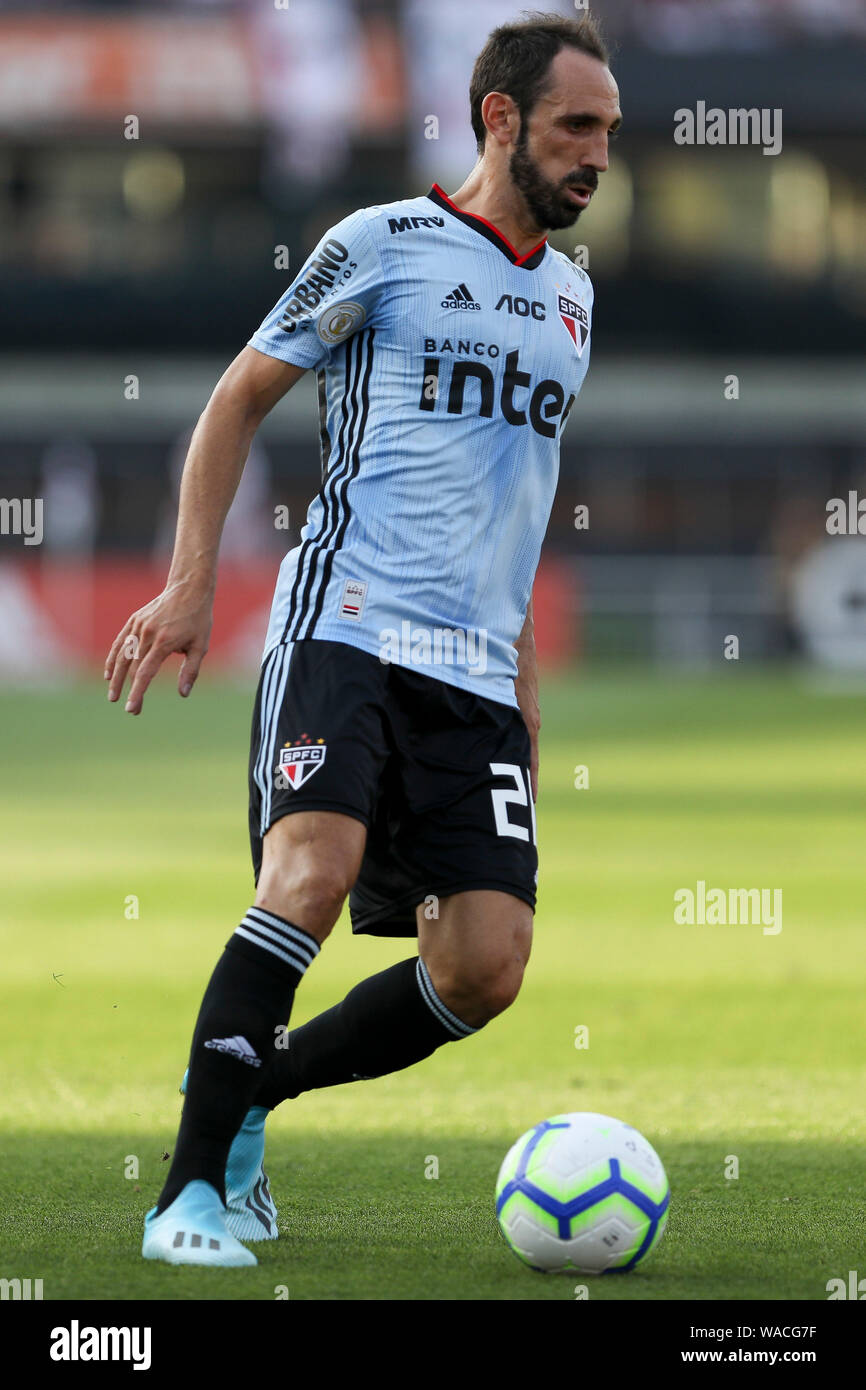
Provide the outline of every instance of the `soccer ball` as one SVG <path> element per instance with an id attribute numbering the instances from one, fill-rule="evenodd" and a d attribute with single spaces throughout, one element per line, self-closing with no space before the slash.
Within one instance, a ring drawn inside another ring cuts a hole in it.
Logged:
<path id="1" fill-rule="evenodd" d="M 577 1271 L 591 1275 L 633 1269 L 660 1241 L 667 1221 L 670 1193 L 664 1168 L 655 1150 L 636 1129 L 612 1117 L 585 1112 L 559 1115 L 535 1125 L 512 1146 L 501 1165 L 496 1186 L 496 1212 L 502 1232 L 511 1250 L 530 1267 L 543 1272 Z"/>

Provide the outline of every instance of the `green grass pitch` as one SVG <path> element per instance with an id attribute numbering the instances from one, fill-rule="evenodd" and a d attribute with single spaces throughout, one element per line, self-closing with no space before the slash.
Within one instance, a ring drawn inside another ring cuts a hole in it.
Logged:
<path id="1" fill-rule="evenodd" d="M 158 1195 L 177 1127 L 180 1082 L 197 1005 L 209 971 L 251 897 L 246 822 L 246 746 L 253 691 L 203 678 L 191 701 L 180 702 L 164 676 L 137 721 L 108 705 L 99 686 L 0 697 L 0 875 L 2 882 L 0 1277 L 43 1278 L 45 1299 L 498 1299 L 569 1299 L 586 1283 L 592 1300 L 825 1299 L 827 1279 L 865 1271 L 864 1216 L 863 1021 L 866 737 L 861 692 L 827 691 L 794 674 L 751 673 L 726 665 L 710 677 L 605 670 L 544 683 L 540 823 L 541 874 L 535 945 L 524 989 L 514 1008 L 470 1040 L 449 1045 L 411 1071 L 288 1101 L 270 1121 L 267 1164 L 280 1215 L 280 1241 L 257 1246 L 258 1269 L 199 1272 L 144 1263 L 139 1255 L 143 1215 Z M 607 1112 L 637 1125 L 662 1154 L 673 1189 L 668 1233 L 646 1265 L 620 1279 L 538 1275 L 522 1267 L 499 1238 L 491 1201 L 497 1169 L 510 1143 L 537 1120 L 568 1109 Z M 298 994 L 295 1023 L 332 1004 L 358 979 L 411 952 L 408 944 L 353 939 L 343 919 Z M 674 925 L 673 893 L 702 879 L 710 886 L 783 889 L 783 930 L 774 936 L 755 926 Z M 589 767 L 589 789 L 574 788 L 576 766 Z M 577 1026 L 588 1028 L 588 1048 L 574 1047 Z"/>

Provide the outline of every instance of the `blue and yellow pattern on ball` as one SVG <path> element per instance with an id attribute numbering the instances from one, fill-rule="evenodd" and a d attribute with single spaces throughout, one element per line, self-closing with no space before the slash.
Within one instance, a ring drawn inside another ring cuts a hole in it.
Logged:
<path id="1" fill-rule="evenodd" d="M 496 1186 L 496 1211 L 502 1233 L 513 1252 L 528 1265 L 541 1272 L 579 1271 L 590 1275 L 631 1270 L 659 1243 L 666 1225 L 670 1198 L 669 1184 L 661 1160 L 647 1140 L 635 1128 L 608 1116 L 583 1112 L 555 1116 L 532 1127 L 512 1146 L 501 1165 Z"/>

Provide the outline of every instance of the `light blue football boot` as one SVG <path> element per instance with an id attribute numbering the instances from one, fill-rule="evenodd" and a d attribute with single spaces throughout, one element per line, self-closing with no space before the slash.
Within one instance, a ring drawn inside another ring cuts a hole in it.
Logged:
<path id="1" fill-rule="evenodd" d="M 264 1146 L 264 1126 L 269 1111 L 263 1107 L 251 1107 L 233 1141 L 228 1157 L 225 1176 L 226 1204 L 225 1224 L 229 1232 L 239 1240 L 252 1242 L 278 1239 L 277 1211 L 270 1192 L 268 1178 L 263 1168 Z M 188 1076 L 188 1068 L 180 1086 L 181 1093 L 185 1095 Z"/>
<path id="2" fill-rule="evenodd" d="M 162 1214 L 157 1216 L 155 1207 L 146 1214 L 142 1253 L 144 1259 L 159 1260 L 174 1265 L 193 1265 L 215 1267 L 233 1267 L 257 1265 L 256 1256 L 244 1247 L 227 1229 L 226 1210 L 215 1188 L 208 1182 L 198 1179 L 187 1183 L 180 1194 Z"/>

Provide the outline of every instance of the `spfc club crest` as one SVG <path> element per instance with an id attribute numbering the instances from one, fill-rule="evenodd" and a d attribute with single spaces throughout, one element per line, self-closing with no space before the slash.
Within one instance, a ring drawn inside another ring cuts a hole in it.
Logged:
<path id="1" fill-rule="evenodd" d="M 558 298 L 558 307 L 561 318 L 574 343 L 579 356 L 582 354 L 589 332 L 589 325 L 587 312 L 583 306 L 564 295 L 560 294 Z"/>
<path id="2" fill-rule="evenodd" d="M 281 774 L 287 787 L 297 791 L 324 763 L 326 754 L 326 745 L 322 743 L 312 743 L 301 741 L 298 745 L 284 747 L 280 750 L 277 774 Z"/>

